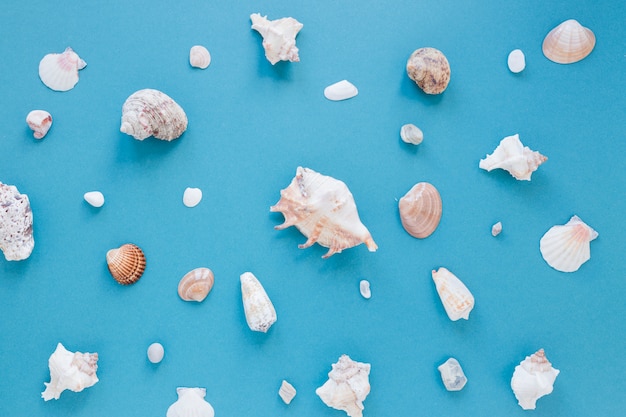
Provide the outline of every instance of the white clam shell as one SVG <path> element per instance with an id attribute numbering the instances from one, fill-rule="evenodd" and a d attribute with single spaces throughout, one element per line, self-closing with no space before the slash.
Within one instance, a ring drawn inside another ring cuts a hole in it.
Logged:
<path id="1" fill-rule="evenodd" d="M 202 302 L 208 295 L 212 289 L 214 284 L 214 274 L 210 268 L 201 267 L 192 270 L 185 274 L 179 282 L 178 289 L 178 294 L 181 299 L 185 301 L 191 301 Z"/>
<path id="2" fill-rule="evenodd" d="M 18 190 L 15 186 L 0 183 L 0 228 L 0 248 L 3 252 L 7 261 L 17 261 L 27 259 L 31 254 L 34 247 L 33 228 L 33 216 L 28 196 L 25 194 L 20 194 Z"/>
<path id="3" fill-rule="evenodd" d="M 276 311 L 270 299 L 258 279 L 250 272 L 245 272 L 240 276 L 242 296 L 244 311 L 247 323 L 250 329 L 254 331 L 267 332 L 268 330 L 277 319 Z"/>
<path id="4" fill-rule="evenodd" d="M 371 290 L 369 281 L 365 280 L 361 280 L 359 284 L 359 287 L 361 295 L 366 299 L 370 299 L 371 297 Z"/>
<path id="5" fill-rule="evenodd" d="M 564 225 L 558 225 L 551 228 L 544 234 L 540 241 L 540 249 L 543 259 L 553 268 L 562 272 L 573 272 L 579 269 L 581 265 L 590 259 L 590 242 L 598 237 L 598 233 L 586 224 L 578 217 L 578 216 L 574 216 Z"/>
<path id="6" fill-rule="evenodd" d="M 279 389 L 279 395 L 284 402 L 286 404 L 290 404 L 290 403 L 296 395 L 296 389 L 290 383 L 285 380 L 283 380 Z"/>
<path id="7" fill-rule="evenodd" d="M 347 80 L 343 80 L 328 86 L 324 90 L 324 95 L 328 100 L 335 101 L 340 101 L 349 99 L 358 95 L 358 88 Z"/>
<path id="8" fill-rule="evenodd" d="M 406 143 L 415 145 L 419 145 L 423 140 L 423 132 L 418 127 L 413 124 L 406 124 L 401 127 L 400 135 L 402 140 Z"/>
<path id="9" fill-rule="evenodd" d="M 594 48 L 596 41 L 594 33 L 590 29 L 583 27 L 577 20 L 570 19 L 563 22 L 549 32 L 544 39 L 542 46 L 542 51 L 547 58 L 554 62 L 562 64 L 568 64 L 580 61 L 589 55 Z"/>
<path id="10" fill-rule="evenodd" d="M 96 373 L 97 369 L 98 353 L 92 353 L 70 352 L 59 342 L 55 351 L 49 358 L 49 365 L 51 382 L 43 384 L 47 387 L 42 394 L 42 398 L 46 401 L 53 399 L 59 399 L 62 392 L 67 389 L 75 392 L 79 392 L 86 388 L 93 386 L 98 380 Z"/>
<path id="11" fill-rule="evenodd" d="M 432 277 L 443 305 L 448 316 L 452 321 L 456 321 L 462 318 L 467 320 L 474 306 L 475 301 L 473 296 L 467 287 L 457 277 L 444 267 L 440 267 L 438 271 L 432 270 Z"/>
<path id="12" fill-rule="evenodd" d="M 164 350 L 163 346 L 159 343 L 153 343 L 148 347 L 147 352 L 147 356 L 150 362 L 155 364 L 159 363 L 163 360 L 164 354 Z"/>
<path id="13" fill-rule="evenodd" d="M 210 65 L 211 61 L 211 56 L 208 50 L 203 46 L 199 45 L 195 45 L 190 48 L 189 58 L 189 62 L 191 66 L 196 68 L 205 69 Z"/>
<path id="14" fill-rule="evenodd" d="M 33 134 L 34 138 L 38 139 L 42 139 L 46 135 L 50 128 L 52 124 L 52 117 L 48 111 L 42 110 L 34 110 L 29 112 L 26 118 L 26 121 L 31 130 L 33 130 Z"/>
<path id="15" fill-rule="evenodd" d="M 316 389 L 316 393 L 328 407 L 345 411 L 349 417 L 362 417 L 364 408 L 363 403 L 370 391 L 369 375 L 371 367 L 371 364 L 353 361 L 349 356 L 344 354 L 339 358 L 338 362 L 332 365 L 332 369 L 328 375 L 329 379 L 320 387 Z"/>
<path id="16" fill-rule="evenodd" d="M 190 208 L 194 207 L 198 205 L 202 199 L 202 189 L 189 187 L 185 189 L 183 196 L 183 203 L 186 207 L 190 207 Z"/>
<path id="17" fill-rule="evenodd" d="M 105 201 L 104 196 L 100 191 L 92 191 L 84 194 L 84 200 L 92 206 L 98 208 L 103 206 Z"/>
<path id="18" fill-rule="evenodd" d="M 508 67 L 511 72 L 515 73 L 519 73 L 525 69 L 525 56 L 523 52 L 519 49 L 515 49 L 509 53 L 507 61 Z"/>
<path id="19" fill-rule="evenodd" d="M 250 17 L 252 24 L 251 28 L 257 31 L 263 38 L 262 44 L 265 51 L 265 55 L 269 62 L 273 65 L 280 61 L 284 61 L 299 62 L 299 56 L 295 38 L 304 25 L 291 17 L 283 18 L 271 21 L 267 19 L 267 16 L 262 16 L 258 13 L 253 13 Z"/>
<path id="20" fill-rule="evenodd" d="M 67 91 L 73 88 L 77 83 L 79 79 L 78 72 L 86 66 L 86 62 L 79 57 L 69 46 L 63 53 L 59 54 L 55 53 L 45 55 L 40 62 L 39 67 L 39 76 L 42 82 L 49 88 L 56 91 Z"/>
<path id="21" fill-rule="evenodd" d="M 169 141 L 176 139 L 182 135 L 187 128 L 188 121 L 184 110 L 171 98 L 164 93 L 160 91 L 152 89 L 144 89 L 136 92 L 129 96 L 123 105 L 122 110 L 122 117 L 120 131 L 133 136 L 136 140 L 143 140 L 151 136 L 153 136 L 158 139 Z"/>
<path id="22" fill-rule="evenodd" d="M 538 166 L 547 160 L 547 157 L 523 145 L 517 133 L 516 135 L 504 137 L 491 155 L 487 155 L 485 159 L 481 159 L 479 163 L 479 168 L 489 171 L 496 169 L 503 169 L 507 171 L 518 180 L 526 180 L 530 181 L 532 173 L 537 170 Z"/>
<path id="23" fill-rule="evenodd" d="M 537 400 L 542 397 L 549 394 L 553 391 L 553 385 L 560 371 L 552 367 L 551 363 L 546 359 L 544 349 L 540 350 L 524 359 L 515 369 L 511 381 L 511 387 L 519 404 L 524 410 L 535 409 Z"/>
<path id="24" fill-rule="evenodd" d="M 206 388 L 197 388 L 177 387 L 178 400 L 169 407 L 166 413 L 166 417 L 214 417 L 215 413 L 213 407 L 204 399 L 206 395 Z"/>

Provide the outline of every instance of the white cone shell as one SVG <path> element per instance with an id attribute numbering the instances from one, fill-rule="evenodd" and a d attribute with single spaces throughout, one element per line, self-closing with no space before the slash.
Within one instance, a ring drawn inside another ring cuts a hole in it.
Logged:
<path id="1" fill-rule="evenodd" d="M 267 332 L 268 330 L 277 319 L 276 311 L 270 299 L 258 279 L 250 272 L 245 272 L 240 277 L 243 304 L 246 320 L 250 329 L 254 331 Z"/>
<path id="2" fill-rule="evenodd" d="M 456 321 L 462 318 L 467 320 L 475 302 L 473 296 L 466 286 L 457 277 L 444 267 L 440 267 L 438 271 L 432 270 L 432 277 L 443 305 L 448 316 L 452 321 Z"/>
<path id="3" fill-rule="evenodd" d="M 545 357 L 543 351 L 543 349 L 530 356 L 528 356 L 516 367 L 511 380 L 511 387 L 519 404 L 524 410 L 535 409 L 537 400 L 542 397 L 549 394 L 553 391 L 553 385 L 560 371 L 552 367 Z"/>
<path id="4" fill-rule="evenodd" d="M 335 101 L 340 101 L 348 99 L 354 97 L 358 94 L 358 88 L 347 80 L 343 80 L 328 86 L 324 90 L 324 95 L 328 100 Z"/>
<path id="5" fill-rule="evenodd" d="M 41 397 L 46 401 L 53 399 L 59 399 L 62 392 L 67 389 L 75 392 L 79 392 L 86 388 L 93 386 L 98 380 L 96 375 L 98 355 L 97 353 L 92 353 L 70 352 L 59 342 L 56 349 L 49 359 L 49 365 L 51 382 L 45 384 L 46 388 Z"/>
<path id="6" fill-rule="evenodd" d="M 120 131 L 133 136 L 136 140 L 143 140 L 151 136 L 160 139 L 170 141 L 179 138 L 187 128 L 188 121 L 184 110 L 171 98 L 164 93 L 160 91 L 152 89 L 144 89 L 136 92 L 129 96 L 123 105 L 122 110 L 122 117 Z"/>
<path id="7" fill-rule="evenodd" d="M 491 155 L 487 155 L 485 159 L 481 159 L 479 163 L 479 168 L 489 171 L 496 169 L 503 169 L 507 171 L 518 180 L 531 180 L 531 175 L 547 158 L 538 152 L 530 150 L 530 148 L 524 146 L 520 140 L 518 134 L 504 138 Z"/>
<path id="8" fill-rule="evenodd" d="M 573 216 L 567 224 L 554 226 L 548 230 L 540 240 L 540 249 L 543 259 L 553 268 L 562 272 L 573 272 L 579 269 L 581 265 L 590 259 L 590 242 L 599 236 L 597 232 L 586 224 L 577 216 Z"/>
<path id="9" fill-rule="evenodd" d="M 85 61 L 80 58 L 69 46 L 63 53 L 59 54 L 55 53 L 45 55 L 40 62 L 39 67 L 39 76 L 42 82 L 49 88 L 56 91 L 67 91 L 73 88 L 79 80 L 78 71 L 86 66 Z"/>
<path id="10" fill-rule="evenodd" d="M 299 62 L 298 50 L 295 39 L 298 33 L 303 27 L 302 23 L 291 17 L 283 18 L 271 21 L 267 19 L 267 16 L 261 16 L 258 12 L 250 16 L 252 23 L 251 28 L 260 33 L 263 38 L 262 44 L 265 51 L 265 55 L 269 62 L 273 65 L 280 61 L 284 61 Z"/>
<path id="11" fill-rule="evenodd" d="M 205 400 L 206 392 L 205 388 L 197 388 L 177 387 L 178 400 L 169 407 L 166 413 L 166 417 L 214 417 L 214 410 L 210 403 Z"/>
<path id="12" fill-rule="evenodd" d="M 332 369 L 328 375 L 329 379 L 320 387 L 316 389 L 316 393 L 326 405 L 332 408 L 345 411 L 349 417 L 362 417 L 364 408 L 363 403 L 370 391 L 369 375 L 371 367 L 371 364 L 353 361 L 349 356 L 344 354 L 339 358 L 338 362 L 332 365 Z"/>

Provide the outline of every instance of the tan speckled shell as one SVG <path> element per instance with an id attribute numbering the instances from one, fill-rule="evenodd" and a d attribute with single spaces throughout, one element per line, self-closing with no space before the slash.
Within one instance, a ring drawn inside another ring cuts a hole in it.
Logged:
<path id="1" fill-rule="evenodd" d="M 178 287 L 178 294 L 183 301 L 195 301 L 200 302 L 204 300 L 211 290 L 214 284 L 214 273 L 208 268 L 201 267 L 188 272 L 180 281 Z"/>
<path id="2" fill-rule="evenodd" d="M 418 238 L 425 238 L 431 235 L 438 226 L 442 213 L 442 201 L 439 192 L 432 184 L 425 182 L 421 182 L 414 185 L 399 201 L 399 208 L 401 221 L 404 228 L 411 236 Z"/>
<path id="3" fill-rule="evenodd" d="M 444 54 L 440 51 L 434 48 L 427 47 L 415 50 L 411 55 L 407 62 L 407 74 L 426 94 L 441 94 L 447 87 L 451 76 L 450 66 Z"/>
<path id="4" fill-rule="evenodd" d="M 543 41 L 542 50 L 545 56 L 552 61 L 561 64 L 567 64 L 577 62 L 583 59 L 591 53 L 595 45 L 596 40 L 593 32 L 590 29 L 583 27 L 577 20 L 571 19 L 565 21 L 550 31 Z"/>
<path id="5" fill-rule="evenodd" d="M 106 255 L 106 259 L 109 271 L 115 280 L 122 285 L 129 285 L 138 281 L 143 274 L 146 266 L 146 259 L 144 253 L 138 246 L 129 243 L 123 245 L 119 248 L 109 250 Z"/>
<path id="6" fill-rule="evenodd" d="M 148 137 L 153 136 L 158 139 L 169 141 L 173 140 L 181 136 L 187 128 L 188 120 L 184 110 L 171 98 L 162 92 L 154 89 L 144 89 L 136 92 L 129 96 L 123 105 L 122 110 L 122 118 L 120 131 L 133 136 L 136 140 L 143 140 Z"/>

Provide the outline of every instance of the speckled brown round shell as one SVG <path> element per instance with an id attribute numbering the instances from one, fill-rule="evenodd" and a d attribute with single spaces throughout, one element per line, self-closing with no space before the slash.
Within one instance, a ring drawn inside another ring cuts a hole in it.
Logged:
<path id="1" fill-rule="evenodd" d="M 201 267 L 193 270 L 184 275 L 180 281 L 178 287 L 178 293 L 181 299 L 185 301 L 195 301 L 200 302 L 204 300 L 212 289 L 214 282 L 214 273 L 208 268 Z"/>
<path id="2" fill-rule="evenodd" d="M 146 266 L 146 261 L 144 253 L 137 245 L 130 244 L 125 244 L 118 248 L 109 250 L 106 255 L 106 259 L 109 271 L 115 280 L 122 285 L 129 285 L 138 281 L 143 274 Z"/>
<path id="3" fill-rule="evenodd" d="M 411 55 L 407 62 L 407 74 L 426 94 L 440 94 L 447 88 L 450 78 L 451 73 L 449 64 L 444 54 L 435 48 L 426 47 L 415 50 Z"/>
<path id="4" fill-rule="evenodd" d="M 431 235 L 438 226 L 442 213 L 442 201 L 438 191 L 432 184 L 425 182 L 420 182 L 411 188 L 408 193 L 399 200 L 399 208 L 401 221 L 404 228 L 411 236 L 418 238 L 425 238 Z"/>

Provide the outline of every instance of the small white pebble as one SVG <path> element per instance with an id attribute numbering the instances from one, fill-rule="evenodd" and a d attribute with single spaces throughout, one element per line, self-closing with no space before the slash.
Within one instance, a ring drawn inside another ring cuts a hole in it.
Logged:
<path id="1" fill-rule="evenodd" d="M 183 201 L 184 205 L 188 207 L 194 207 L 199 204 L 202 199 L 202 191 L 198 188 L 191 188 L 189 187 L 184 190 Z"/>
<path id="2" fill-rule="evenodd" d="M 523 71 L 525 67 L 525 57 L 523 53 L 520 49 L 516 49 L 511 51 L 508 57 L 508 66 L 511 72 L 516 73 Z"/>
<path id="3" fill-rule="evenodd" d="M 343 80 L 324 88 L 324 95 L 328 100 L 335 101 L 340 101 L 349 99 L 358 95 L 358 88 L 347 80 Z"/>
<path id="4" fill-rule="evenodd" d="M 359 284 L 360 292 L 362 296 L 366 299 L 367 299 L 371 298 L 371 294 L 370 283 L 366 280 L 361 280 Z"/>
<path id="5" fill-rule="evenodd" d="M 492 227 L 492 228 L 491 232 L 494 237 L 500 234 L 502 230 L 502 223 L 500 222 L 496 222 Z"/>
<path id="6" fill-rule="evenodd" d="M 403 141 L 410 144 L 419 145 L 423 140 L 423 132 L 418 127 L 413 124 L 406 124 L 401 127 L 400 137 Z"/>
<path id="7" fill-rule="evenodd" d="M 285 403 L 285 404 L 289 404 L 295 396 L 296 394 L 296 390 L 290 383 L 285 380 L 283 380 L 280 388 L 279 389 L 279 395 Z"/>
<path id="8" fill-rule="evenodd" d="M 160 363 L 162 360 L 164 356 L 164 350 L 163 346 L 159 343 L 153 343 L 148 347 L 147 352 L 147 354 L 148 358 L 151 363 Z"/>
<path id="9" fill-rule="evenodd" d="M 92 191 L 84 194 L 84 200 L 91 205 L 98 208 L 103 206 L 104 202 L 104 197 L 102 193 L 98 191 Z"/>

